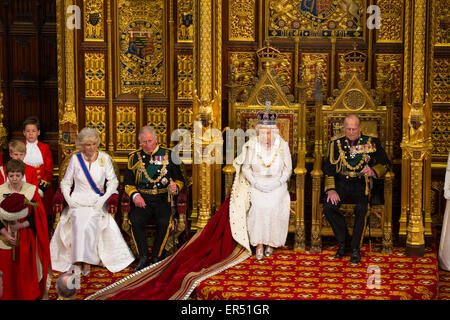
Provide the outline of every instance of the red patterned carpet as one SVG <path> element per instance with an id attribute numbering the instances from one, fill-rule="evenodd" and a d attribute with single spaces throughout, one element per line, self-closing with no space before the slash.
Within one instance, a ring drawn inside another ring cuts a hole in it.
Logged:
<path id="1" fill-rule="evenodd" d="M 195 290 L 196 298 L 201 299 L 219 299 L 223 300 L 242 299 L 255 299 L 348 300 L 429 300 L 438 298 L 438 284 L 439 278 L 436 255 L 432 250 L 428 250 L 422 258 L 413 258 L 406 256 L 403 249 L 396 249 L 392 255 L 386 255 L 376 252 L 369 253 L 366 245 L 362 250 L 362 259 L 360 265 L 354 265 L 349 262 L 349 258 L 339 259 L 334 259 L 335 249 L 327 249 L 320 253 L 315 254 L 311 253 L 303 254 L 294 252 L 290 250 L 278 250 L 274 256 L 258 261 L 253 257 L 240 264 L 202 282 Z M 375 281 L 378 273 L 380 282 Z"/>
<path id="2" fill-rule="evenodd" d="M 251 300 L 260 299 L 332 299 L 346 300 L 361 299 L 379 300 L 383 299 L 428 300 L 433 299 L 450 300 L 450 273 L 437 269 L 436 253 L 429 248 L 422 258 L 407 257 L 402 249 L 396 249 L 392 255 L 386 255 L 376 252 L 368 253 L 367 247 L 363 248 L 362 254 L 363 258 L 360 264 L 356 266 L 349 263 L 348 258 L 334 260 L 335 248 L 330 247 L 319 254 L 305 253 L 298 253 L 285 249 L 279 250 L 271 257 L 258 261 L 253 257 L 202 282 L 192 294 L 191 299 L 247 299 Z M 120 272 L 114 274 L 102 267 L 93 267 L 89 276 L 81 278 L 81 287 L 75 299 L 83 299 L 103 288 L 129 275 L 134 268 L 134 264 Z M 56 299 L 55 282 L 60 273 L 54 273 L 49 294 L 50 301 Z M 381 281 L 378 288 L 369 289 L 367 284 L 377 286 L 375 279 L 378 270 Z"/>

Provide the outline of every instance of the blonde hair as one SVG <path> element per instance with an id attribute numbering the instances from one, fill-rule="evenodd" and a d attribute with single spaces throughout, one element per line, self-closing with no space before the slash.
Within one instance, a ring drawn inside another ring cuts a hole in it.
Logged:
<path id="1" fill-rule="evenodd" d="M 89 141 L 94 142 L 97 148 L 100 144 L 100 137 L 97 130 L 89 127 L 84 127 L 78 134 L 76 140 L 76 146 L 79 151 L 84 151 L 84 144 Z"/>
<path id="2" fill-rule="evenodd" d="M 19 152 L 26 153 L 26 148 L 25 144 L 21 141 L 17 140 L 11 140 L 8 145 L 9 147 L 9 151 L 10 153 L 15 152 Z"/>

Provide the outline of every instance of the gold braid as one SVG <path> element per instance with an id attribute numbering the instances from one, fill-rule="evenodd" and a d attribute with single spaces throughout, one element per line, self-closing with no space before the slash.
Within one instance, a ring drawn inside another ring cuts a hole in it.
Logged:
<path id="1" fill-rule="evenodd" d="M 141 167 L 140 165 L 139 171 L 143 173 L 146 178 L 147 178 L 149 182 L 154 183 L 155 183 L 159 182 L 166 173 L 166 166 L 168 162 L 163 161 L 163 167 L 162 167 L 160 175 L 154 180 L 150 178 L 145 167 L 145 165 L 139 153 L 137 154 L 140 162 L 141 162 Z M 167 150 L 164 158 L 166 158 L 168 156 L 168 152 Z"/>

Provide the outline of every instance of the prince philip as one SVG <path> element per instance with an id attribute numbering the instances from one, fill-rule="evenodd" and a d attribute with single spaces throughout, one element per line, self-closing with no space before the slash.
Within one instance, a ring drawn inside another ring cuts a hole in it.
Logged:
<path id="1" fill-rule="evenodd" d="M 357 115 L 347 115 L 343 124 L 345 135 L 333 138 L 329 145 L 329 153 L 324 163 L 326 201 L 323 207 L 324 214 L 331 226 L 340 247 L 334 257 L 339 258 L 345 256 L 351 248 L 350 262 L 359 263 L 361 259 L 360 250 L 360 245 L 364 229 L 370 193 L 370 179 L 381 179 L 389 169 L 390 165 L 388 158 L 378 138 L 361 134 L 361 122 Z M 343 201 L 350 198 L 355 203 L 354 214 L 355 218 L 351 242 L 344 216 L 339 210 Z"/>

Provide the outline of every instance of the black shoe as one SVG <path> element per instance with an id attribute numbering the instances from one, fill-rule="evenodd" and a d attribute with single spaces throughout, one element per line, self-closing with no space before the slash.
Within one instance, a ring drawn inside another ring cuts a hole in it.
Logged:
<path id="1" fill-rule="evenodd" d="M 335 258 L 341 258 L 347 255 L 348 252 L 347 247 L 345 244 L 346 243 L 339 243 L 339 248 L 336 253 L 335 256 Z"/>
<path id="2" fill-rule="evenodd" d="M 152 257 L 152 264 L 158 263 L 158 262 L 162 260 L 158 257 Z"/>
<path id="3" fill-rule="evenodd" d="M 352 254 L 350 260 L 351 263 L 357 264 L 359 263 L 361 259 L 360 250 L 358 249 L 352 249 Z"/>
<path id="4" fill-rule="evenodd" d="M 137 266 L 134 271 L 135 272 L 140 271 L 140 270 L 145 268 L 150 265 L 149 261 L 148 256 L 142 256 L 141 258 L 140 256 L 139 262 Z"/>

